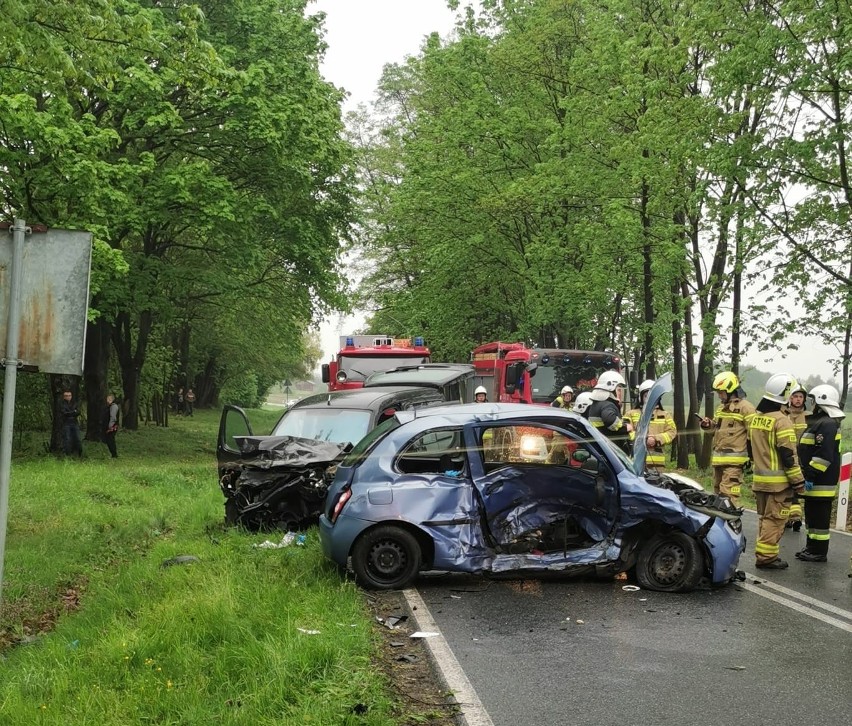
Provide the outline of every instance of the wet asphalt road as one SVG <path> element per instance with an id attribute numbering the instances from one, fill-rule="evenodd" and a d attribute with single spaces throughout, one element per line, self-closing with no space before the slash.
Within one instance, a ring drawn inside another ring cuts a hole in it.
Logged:
<path id="1" fill-rule="evenodd" d="M 495 726 L 721 724 L 727 726 L 790 725 L 850 723 L 852 711 L 852 578 L 847 577 L 852 537 L 832 532 L 830 560 L 827 564 L 800 563 L 792 555 L 804 545 L 804 533 L 785 532 L 781 555 L 792 563 L 787 571 L 767 572 L 754 569 L 753 546 L 756 536 L 756 516 L 747 512 L 744 522 L 749 544 L 739 566 L 749 574 L 746 583 L 681 595 L 623 590 L 625 583 L 535 579 L 504 581 L 457 575 L 422 577 L 417 588 Z"/>

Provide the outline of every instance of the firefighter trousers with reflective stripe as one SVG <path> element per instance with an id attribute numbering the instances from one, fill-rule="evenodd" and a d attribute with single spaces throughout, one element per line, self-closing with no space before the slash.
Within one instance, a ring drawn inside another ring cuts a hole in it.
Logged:
<path id="1" fill-rule="evenodd" d="M 801 498 L 794 495 L 790 510 L 790 514 L 789 518 L 790 522 L 801 522 L 803 519 L 803 507 Z"/>
<path id="2" fill-rule="evenodd" d="M 743 466 L 713 466 L 714 477 L 713 481 L 714 493 L 720 495 L 728 497 L 735 506 L 739 506 L 739 499 L 741 495 L 741 487 L 743 480 Z"/>
<path id="3" fill-rule="evenodd" d="M 805 520 L 807 533 L 806 548 L 808 552 L 824 555 L 828 554 L 830 530 L 830 522 L 833 499 L 826 497 L 814 497 L 804 496 Z"/>
<path id="4" fill-rule="evenodd" d="M 780 548 L 780 541 L 785 531 L 785 527 L 793 497 L 793 488 L 788 488 L 780 492 L 754 492 L 757 512 L 759 517 L 758 530 L 758 535 L 755 548 L 757 564 L 766 564 L 778 559 Z"/>

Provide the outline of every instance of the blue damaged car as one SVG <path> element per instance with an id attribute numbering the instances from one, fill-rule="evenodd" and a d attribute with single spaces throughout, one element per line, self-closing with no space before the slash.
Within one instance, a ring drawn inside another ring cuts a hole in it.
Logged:
<path id="1" fill-rule="evenodd" d="M 648 404 L 638 426 L 632 460 L 581 417 L 559 409 L 515 404 L 475 404 L 399 412 L 360 441 L 338 466 L 320 518 L 320 536 L 324 554 L 343 569 L 350 563 L 360 584 L 373 589 L 398 589 L 412 585 L 420 571 L 433 570 L 473 573 L 554 573 L 608 577 L 626 571 L 644 588 L 668 592 L 687 591 L 701 584 L 723 585 L 736 577 L 738 560 L 746 545 L 738 510 L 727 500 L 697 489 L 675 476 L 645 474 L 645 435 L 654 405 L 672 385 L 666 375 L 649 391 Z"/>

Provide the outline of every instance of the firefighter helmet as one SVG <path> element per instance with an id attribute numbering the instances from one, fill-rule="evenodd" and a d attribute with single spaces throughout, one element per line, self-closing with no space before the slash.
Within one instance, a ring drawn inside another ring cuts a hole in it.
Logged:
<path id="1" fill-rule="evenodd" d="M 564 385 L 560 391 L 560 395 L 564 395 L 566 393 L 573 393 L 574 392 L 572 387 L 568 385 Z"/>
<path id="2" fill-rule="evenodd" d="M 590 393 L 586 391 L 578 394 L 573 407 L 573 412 L 579 414 L 584 414 L 593 401 Z"/>
<path id="3" fill-rule="evenodd" d="M 814 402 L 832 418 L 843 418 L 844 414 L 840 406 L 839 399 L 839 394 L 836 388 L 828 384 L 821 384 L 813 388 L 808 395 Z"/>
<path id="4" fill-rule="evenodd" d="M 614 392 L 617 388 L 626 386 L 625 380 L 621 374 L 615 371 L 608 370 L 602 373 L 593 389 Z"/>
<path id="5" fill-rule="evenodd" d="M 788 403 L 791 393 L 798 385 L 796 380 L 790 373 L 781 373 L 772 375 L 767 381 L 763 398 L 775 402 L 784 404 Z"/>
<path id="6" fill-rule="evenodd" d="M 736 374 L 730 371 L 723 371 L 715 376 L 712 386 L 713 390 L 725 392 L 729 394 L 733 393 L 739 388 L 740 382 Z"/>

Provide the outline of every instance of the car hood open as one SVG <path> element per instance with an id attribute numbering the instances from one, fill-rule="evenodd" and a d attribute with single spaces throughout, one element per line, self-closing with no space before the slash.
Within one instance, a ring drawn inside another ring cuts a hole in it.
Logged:
<path id="1" fill-rule="evenodd" d="M 647 446 L 646 441 L 651 420 L 654 410 L 664 394 L 672 391 L 671 373 L 667 373 L 656 380 L 649 392 L 637 427 L 633 447 L 633 472 L 640 477 L 644 474 L 647 455 Z"/>

